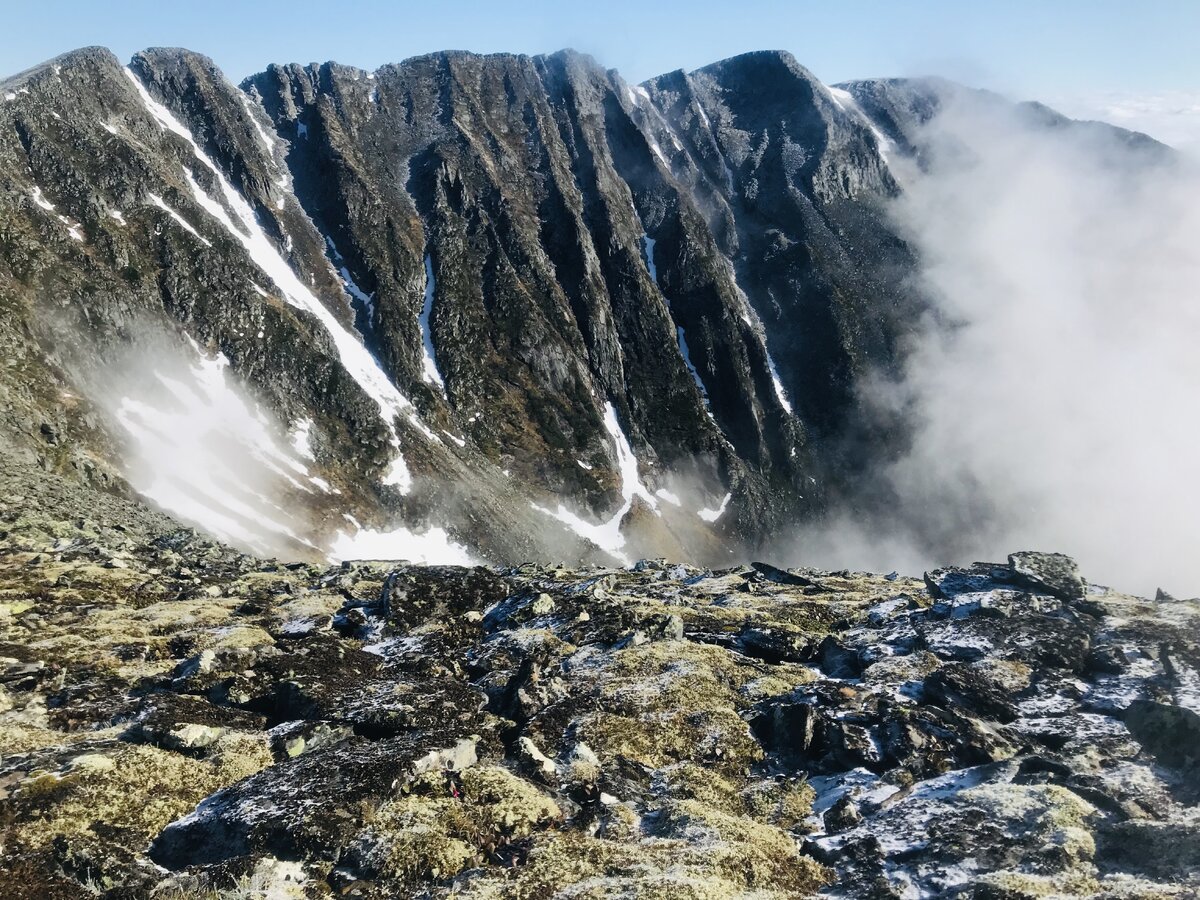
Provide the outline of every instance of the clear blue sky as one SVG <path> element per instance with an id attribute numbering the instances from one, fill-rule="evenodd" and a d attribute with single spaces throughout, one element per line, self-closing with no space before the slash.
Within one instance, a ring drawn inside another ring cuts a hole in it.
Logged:
<path id="1" fill-rule="evenodd" d="M 0 75 L 11 74 L 64 51 L 88 44 L 107 45 L 123 58 L 146 46 L 185 46 L 212 56 L 235 82 L 271 62 L 337 61 L 369 68 L 442 48 L 539 53 L 573 45 L 635 81 L 680 67 L 691 68 L 750 49 L 786 48 L 827 83 L 854 77 L 934 73 L 1027 96 L 1056 96 L 1087 91 L 1200 90 L 1200 0 L 1008 0 L 999 3 L 986 0 L 795 0 L 791 2 L 650 0 L 442 2 L 390 2 L 345 0 L 272 2 L 141 0 L 0 0 Z"/>

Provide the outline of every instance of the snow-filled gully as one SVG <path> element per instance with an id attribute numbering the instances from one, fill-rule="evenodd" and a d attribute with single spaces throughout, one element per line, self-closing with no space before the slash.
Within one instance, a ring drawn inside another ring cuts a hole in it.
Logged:
<path id="1" fill-rule="evenodd" d="M 411 490 L 412 478 L 400 449 L 400 440 L 394 424 L 395 417 L 403 413 L 424 432 L 429 431 L 418 420 L 412 403 L 398 391 L 363 344 L 331 314 L 313 293 L 299 278 L 262 230 L 252 208 L 199 146 L 188 129 L 164 106 L 153 99 L 134 72 L 125 70 L 147 110 L 162 127 L 187 141 L 199 163 L 212 172 L 219 186 L 223 200 L 237 219 L 237 225 L 222 205 L 207 194 L 187 169 L 183 172 L 196 201 L 244 247 L 252 260 L 274 283 L 289 304 L 312 315 L 331 336 L 343 366 L 355 381 L 378 405 L 396 455 L 384 479 L 384 484 L 395 485 L 403 494 Z"/>
<path id="2" fill-rule="evenodd" d="M 189 130 L 164 106 L 153 99 L 132 70 L 125 69 L 144 106 L 161 127 L 187 141 L 198 163 L 213 173 L 225 205 L 208 195 L 188 169 L 182 171 L 196 202 L 244 247 L 251 260 L 269 277 L 289 304 L 312 315 L 332 338 L 342 366 L 378 407 L 396 454 L 382 482 L 396 487 L 405 495 L 411 490 L 412 478 L 402 453 L 394 419 L 401 414 L 432 441 L 441 442 L 418 417 L 412 402 L 396 388 L 361 341 L 326 309 L 317 296 L 303 283 L 263 231 L 252 208 L 195 141 Z M 421 534 L 402 527 L 385 533 L 358 528 L 356 535 L 338 534 L 328 552 L 338 559 L 360 559 L 372 557 L 407 558 L 420 562 L 469 564 L 475 561 L 465 549 L 451 540 L 443 529 L 431 527 Z M 309 423 L 300 424 L 297 444 L 307 447 Z M 207 244 L 205 239 L 172 210 L 166 209 L 178 222 Z M 264 145 L 270 150 L 270 141 L 255 121 Z M 287 178 L 280 177 L 281 188 Z"/>

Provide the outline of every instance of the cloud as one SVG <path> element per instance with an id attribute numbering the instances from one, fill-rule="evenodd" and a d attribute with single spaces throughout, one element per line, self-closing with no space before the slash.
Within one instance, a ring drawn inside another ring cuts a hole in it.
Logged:
<path id="1" fill-rule="evenodd" d="M 1049 104 L 1074 118 L 1093 119 L 1144 133 L 1187 153 L 1200 156 L 1200 91 L 1171 90 L 1158 92 L 1109 92 L 1086 95 L 1062 96 Z"/>
<path id="2" fill-rule="evenodd" d="M 961 97 L 928 125 L 924 134 L 932 164 L 927 174 L 906 173 L 904 194 L 890 212 L 921 256 L 920 286 L 933 301 L 934 311 L 916 333 L 902 384 L 874 382 L 864 399 L 901 414 L 913 429 L 913 446 L 848 505 L 856 508 L 805 532 L 792 552 L 820 564 L 915 570 L 939 564 L 1001 558 L 1014 549 L 1046 549 L 1071 553 L 1097 581 L 1145 595 L 1158 586 L 1200 596 L 1200 568 L 1195 561 L 1200 512 L 1200 178 L 1189 165 L 1155 164 L 1137 150 L 1093 129 L 1044 128 L 1010 109 L 984 108 Z"/>

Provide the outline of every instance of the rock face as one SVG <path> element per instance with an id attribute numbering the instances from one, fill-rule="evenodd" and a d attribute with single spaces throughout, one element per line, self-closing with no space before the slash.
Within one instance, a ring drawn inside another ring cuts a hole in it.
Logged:
<path id="1" fill-rule="evenodd" d="M 967 89 L 936 81 L 872 81 L 828 89 L 784 52 L 756 52 L 634 85 L 573 51 L 537 57 L 440 52 L 369 72 L 335 64 L 271 66 L 235 88 L 206 57 L 181 49 L 147 49 L 125 66 L 103 48 L 86 48 L 0 82 L 0 333 L 7 351 L 0 379 L 3 448 L 47 468 L 142 495 L 243 549 L 301 559 L 334 553 L 337 532 L 445 529 L 440 553 L 424 553 L 418 540 L 391 540 L 392 553 L 448 557 L 445 539 L 496 563 L 537 558 L 613 563 L 653 554 L 714 564 L 749 552 L 786 525 L 820 514 L 905 442 L 902 427 L 857 400 L 863 378 L 886 379 L 901 370 L 904 341 L 927 307 L 913 287 L 914 258 L 885 215 L 899 189 L 888 160 L 921 155 L 920 127 Z M 1088 127 L 1031 105 L 1027 116 L 1046 127 Z"/>
<path id="2" fill-rule="evenodd" d="M 921 303 L 904 285 L 913 260 L 885 220 L 881 205 L 897 191 L 870 125 L 785 53 L 755 53 L 634 86 L 572 51 L 541 57 L 441 53 L 366 72 L 334 64 L 272 67 L 234 88 L 208 59 L 185 50 L 145 50 L 124 68 L 107 50 L 90 47 L 3 81 L 0 122 L 0 326 L 9 355 L 3 379 L 6 445 L 45 467 L 120 486 L 125 479 L 184 516 L 130 473 L 130 406 L 165 373 L 148 362 L 160 355 L 224 365 L 272 423 L 281 447 L 301 432 L 306 452 L 282 463 L 303 482 L 275 504 L 296 514 L 263 548 L 295 558 L 322 549 L 347 512 L 374 528 L 402 522 L 442 524 L 480 555 L 494 559 L 628 557 L 619 544 L 565 523 L 615 520 L 639 550 L 712 561 L 822 507 L 826 493 L 866 461 L 844 451 L 852 434 L 875 428 L 876 447 L 892 440 L 856 405 L 856 378 L 896 368 L 898 342 Z M 220 515 L 244 516 L 232 502 Z"/>
<path id="3" fill-rule="evenodd" d="M 1015 553 L 1010 562 L 928 572 L 924 579 L 753 566 L 712 570 L 648 559 L 626 568 L 428 567 L 388 564 L 284 565 L 239 554 L 136 505 L 6 459 L 0 469 L 0 883 L 37 897 L 730 897 L 1188 897 L 1200 892 L 1196 740 L 1200 730 L 1200 603 L 1135 598 L 1081 583 L 1069 559 L 1051 554 Z"/>

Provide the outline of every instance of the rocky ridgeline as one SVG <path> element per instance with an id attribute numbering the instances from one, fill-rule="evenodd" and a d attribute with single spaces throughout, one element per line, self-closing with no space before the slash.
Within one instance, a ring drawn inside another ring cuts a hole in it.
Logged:
<path id="1" fill-rule="evenodd" d="M 924 579 L 750 565 L 716 572 L 651 560 L 627 569 L 425 568 L 394 564 L 284 565 L 240 555 L 135 506 L 53 479 L 5 475 L 0 520 L 0 894 L 9 897 L 781 897 L 827 894 L 848 897 L 1192 897 L 1200 887 L 1200 677 L 1200 602 L 1129 597 L 1084 582 L 1067 557 L 1020 552 L 1003 564 L 929 572 Z M 83 511 L 74 521 L 54 513 L 64 507 Z"/>

